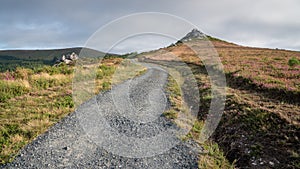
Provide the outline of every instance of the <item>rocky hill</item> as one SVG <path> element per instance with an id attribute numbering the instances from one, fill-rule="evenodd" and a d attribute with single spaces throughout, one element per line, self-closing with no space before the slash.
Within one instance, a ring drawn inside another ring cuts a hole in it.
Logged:
<path id="1" fill-rule="evenodd" d="M 194 29 L 190 32 L 179 41 L 183 42 L 190 41 L 194 39 L 201 39 L 205 38 L 205 34 L 200 31 L 196 29 Z"/>

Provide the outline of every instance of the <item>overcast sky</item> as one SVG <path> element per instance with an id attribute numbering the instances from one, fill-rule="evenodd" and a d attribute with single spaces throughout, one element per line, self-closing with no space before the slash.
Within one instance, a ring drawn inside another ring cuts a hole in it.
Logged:
<path id="1" fill-rule="evenodd" d="M 84 0 L 38 0 L 34 1 L 30 0 L 25 1 L 9 0 L 0 0 L 0 49 L 32 49 L 59 48 L 84 46 L 87 40 L 100 28 L 106 24 L 120 17 L 139 12 L 159 12 L 172 14 L 187 20 L 196 26 L 205 33 L 228 41 L 247 46 L 278 48 L 290 49 L 300 51 L 300 0 L 262 0 L 196 0 L 96 0 L 92 1 Z M 165 46 L 174 39 L 150 37 L 150 39 L 148 34 L 146 37 L 130 38 L 126 43 L 124 42 L 115 48 L 115 52 L 141 51 L 142 49 L 150 49 Z M 121 31 L 127 28 L 121 27 L 118 31 Z M 145 39 L 149 41 L 150 43 L 145 43 Z"/>

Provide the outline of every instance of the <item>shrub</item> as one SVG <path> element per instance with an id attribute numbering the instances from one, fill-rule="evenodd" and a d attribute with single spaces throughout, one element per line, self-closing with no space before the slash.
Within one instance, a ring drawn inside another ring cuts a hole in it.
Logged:
<path id="1" fill-rule="evenodd" d="M 103 77 L 104 76 L 108 76 L 112 75 L 115 71 L 115 68 L 112 66 L 100 65 L 99 68 L 102 72 Z"/>
<path id="2" fill-rule="evenodd" d="M 0 92 L 0 102 L 4 102 L 12 97 L 12 95 L 4 92 Z"/>
<path id="3" fill-rule="evenodd" d="M 72 108 L 74 107 L 74 103 L 72 97 L 73 96 L 68 95 L 66 96 L 65 96 L 59 99 L 55 102 L 55 107 L 59 108 L 62 107 Z"/>
<path id="4" fill-rule="evenodd" d="M 46 88 L 52 87 L 58 84 L 57 80 L 55 79 L 41 78 L 37 78 L 39 79 L 32 80 L 31 82 L 33 86 L 39 89 L 48 89 Z"/>
<path id="5" fill-rule="evenodd" d="M 103 73 L 101 69 L 98 69 L 96 73 L 96 79 L 103 79 Z"/>
<path id="6" fill-rule="evenodd" d="M 12 82 L 0 81 L 0 102 L 5 102 L 7 100 L 16 96 L 19 96 L 24 94 L 28 92 L 30 90 L 21 84 L 17 82 Z"/>
<path id="7" fill-rule="evenodd" d="M 13 73 L 14 72 L 5 71 L 7 72 L 3 73 L 1 79 L 6 80 L 14 80 L 15 79 Z"/>
<path id="8" fill-rule="evenodd" d="M 73 73 L 73 67 L 69 66 L 65 64 L 61 64 L 57 66 L 45 66 L 38 68 L 34 69 L 34 72 L 37 73 L 47 73 L 51 75 L 58 74 L 69 74 Z"/>
<path id="9" fill-rule="evenodd" d="M 102 89 L 104 90 L 108 90 L 109 89 L 111 84 L 109 83 L 111 82 L 103 82 L 102 85 Z"/>
<path id="10" fill-rule="evenodd" d="M 293 58 L 289 59 L 288 64 L 290 67 L 293 67 L 297 65 L 300 65 L 300 60 L 296 59 L 298 58 L 292 57 Z"/>
<path id="11" fill-rule="evenodd" d="M 33 74 L 33 71 L 30 69 L 23 68 L 19 67 L 17 67 L 14 73 L 14 77 L 17 79 L 28 79 L 28 75 L 29 76 Z"/>

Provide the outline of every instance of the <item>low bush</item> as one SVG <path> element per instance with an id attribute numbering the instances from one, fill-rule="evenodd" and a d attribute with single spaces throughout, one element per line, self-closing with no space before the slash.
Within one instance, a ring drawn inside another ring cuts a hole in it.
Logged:
<path id="1" fill-rule="evenodd" d="M 294 57 L 293 56 L 290 60 L 289 58 L 288 64 L 290 67 L 294 67 L 295 66 L 300 65 L 300 60 Z"/>
<path id="2" fill-rule="evenodd" d="M 47 73 L 51 75 L 58 74 L 64 74 L 66 75 L 74 73 L 72 72 L 74 71 L 72 66 L 69 66 L 65 64 L 61 64 L 57 66 L 45 66 L 34 69 L 34 72 L 37 73 Z"/>
<path id="3" fill-rule="evenodd" d="M 111 83 L 109 82 L 103 82 L 102 85 L 102 89 L 105 90 L 109 90 L 111 85 Z"/>
<path id="4" fill-rule="evenodd" d="M 35 88 L 40 89 L 46 89 L 50 87 L 52 87 L 58 85 L 58 81 L 55 79 L 41 78 L 37 78 L 39 79 L 35 79 L 31 81 L 31 83 Z"/>
<path id="5" fill-rule="evenodd" d="M 108 76 L 112 75 L 115 71 L 115 67 L 112 66 L 100 65 L 99 68 L 101 70 L 102 74 L 102 76 Z"/>
<path id="6" fill-rule="evenodd" d="M 19 67 L 18 66 L 14 72 L 14 77 L 17 79 L 28 79 L 28 77 L 34 73 L 32 69 L 23 68 Z"/>

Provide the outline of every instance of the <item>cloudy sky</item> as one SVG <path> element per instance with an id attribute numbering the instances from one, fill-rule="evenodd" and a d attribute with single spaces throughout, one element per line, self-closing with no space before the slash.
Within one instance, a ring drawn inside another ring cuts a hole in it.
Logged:
<path id="1" fill-rule="evenodd" d="M 294 0 L 222 0 L 133 0 L 48 0 L 25 1 L 9 0 L 0 0 L 0 49 L 32 49 L 59 48 L 84 46 L 90 37 L 98 30 L 112 21 L 124 16 L 140 12 L 159 12 L 171 14 L 185 19 L 207 34 L 232 42 L 247 46 L 278 48 L 290 49 L 300 51 L 300 0 Z M 115 47 L 113 51 L 121 53 L 132 51 L 140 51 L 144 49 L 150 49 L 165 46 L 175 40 L 171 38 L 146 35 L 147 36 L 137 36 L 128 38 Z M 117 31 L 121 32 L 128 27 L 121 26 Z"/>

